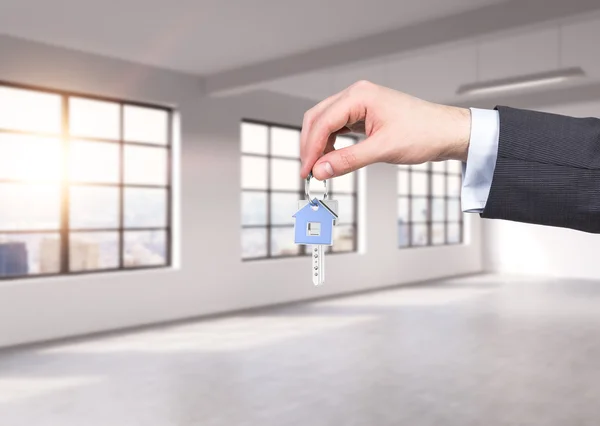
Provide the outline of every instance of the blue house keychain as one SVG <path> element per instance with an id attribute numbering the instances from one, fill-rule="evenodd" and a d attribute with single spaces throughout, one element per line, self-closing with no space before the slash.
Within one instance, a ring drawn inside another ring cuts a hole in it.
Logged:
<path id="1" fill-rule="evenodd" d="M 306 200 L 299 203 L 299 209 L 293 216 L 295 219 L 295 228 L 294 232 L 295 244 L 308 245 L 313 245 L 311 254 L 313 283 L 316 285 L 320 285 L 324 283 L 324 246 L 331 246 L 333 243 L 333 227 L 338 217 L 337 212 L 337 202 L 327 200 L 328 196 L 328 187 L 327 180 L 324 181 L 325 187 L 325 193 L 322 201 L 311 197 L 309 188 L 312 175 L 309 175 L 305 182 L 305 192 Z"/>

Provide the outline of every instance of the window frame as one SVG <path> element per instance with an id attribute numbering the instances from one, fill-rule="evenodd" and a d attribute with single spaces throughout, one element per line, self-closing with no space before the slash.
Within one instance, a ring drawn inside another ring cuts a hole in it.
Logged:
<path id="1" fill-rule="evenodd" d="M 444 171 L 433 170 L 433 162 L 426 162 L 426 170 L 418 169 L 413 168 L 420 165 L 402 165 L 398 166 L 396 171 L 398 180 L 398 174 L 402 172 L 406 173 L 408 180 L 406 184 L 408 188 L 407 194 L 400 194 L 399 188 L 397 188 L 397 199 L 396 228 L 397 236 L 399 235 L 400 219 L 398 212 L 398 202 L 402 199 L 407 201 L 408 215 L 408 220 L 404 225 L 407 231 L 407 241 L 406 245 L 400 245 L 400 241 L 397 241 L 397 246 L 400 250 L 433 247 L 438 247 L 457 246 L 465 244 L 464 229 L 464 214 L 460 207 L 460 194 L 455 196 L 449 195 L 449 178 L 458 177 L 461 182 L 461 173 L 449 171 L 448 162 L 445 162 Z M 413 200 L 416 198 L 422 198 L 426 199 L 427 207 L 427 219 L 424 221 L 415 221 L 413 218 Z M 422 174 L 426 176 L 427 182 L 427 191 L 426 195 L 414 195 L 412 181 L 414 173 Z M 427 240 L 426 244 L 414 244 L 413 237 L 413 229 L 415 225 L 421 226 L 425 224 L 427 231 Z M 433 201 L 436 199 L 444 199 L 444 221 L 433 221 Z M 433 176 L 443 176 L 444 182 L 444 196 L 436 196 L 433 192 Z M 433 243 L 433 229 L 434 225 L 444 225 L 444 238 L 443 243 Z M 458 220 L 449 220 L 449 207 L 450 201 L 458 201 L 458 207 L 459 211 Z M 459 240 L 455 242 L 449 242 L 449 225 L 458 225 L 459 231 Z"/>
<path id="2" fill-rule="evenodd" d="M 241 251 L 241 261 L 248 262 L 266 260 L 295 258 L 308 256 L 310 252 L 305 245 L 298 245 L 298 254 L 272 255 L 272 229 L 294 228 L 294 224 L 273 224 L 271 216 L 272 194 L 293 194 L 298 195 L 298 200 L 305 200 L 304 185 L 304 180 L 299 177 L 299 190 L 286 190 L 272 189 L 271 182 L 271 166 L 272 160 L 296 161 L 300 162 L 300 158 L 273 155 L 271 147 L 271 128 L 278 128 L 301 132 L 302 127 L 254 119 L 243 118 L 240 122 L 240 133 L 242 124 L 253 124 L 267 127 L 267 147 L 266 154 L 248 153 L 243 152 L 241 148 L 241 132 L 240 136 L 240 163 L 243 157 L 253 157 L 267 160 L 267 170 L 266 174 L 267 184 L 266 189 L 252 189 L 244 188 L 242 184 L 240 193 L 266 193 L 266 220 L 264 224 L 252 225 L 244 225 L 240 219 L 241 230 L 250 229 L 266 229 L 266 256 L 245 257 Z M 340 226 L 351 227 L 353 231 L 352 244 L 352 250 L 335 251 L 332 246 L 327 246 L 325 252 L 329 254 L 345 254 L 356 253 L 358 249 L 358 177 L 356 172 L 352 176 L 354 192 L 338 192 L 330 188 L 328 192 L 329 199 L 335 199 L 335 194 L 352 197 L 353 222 L 338 221 L 334 228 Z M 355 143 L 359 143 L 359 138 L 345 133 L 343 137 L 352 139 Z M 244 210 L 242 204 L 240 211 Z"/>
<path id="3" fill-rule="evenodd" d="M 23 130 L 0 128 L 0 133 L 9 134 L 57 138 L 61 143 L 61 154 L 64 160 L 62 174 L 57 184 L 60 188 L 60 208 L 58 229 L 36 229 L 0 230 L 0 234 L 9 235 L 38 235 L 51 234 L 59 236 L 59 268 L 57 272 L 24 274 L 0 276 L 0 281 L 64 277 L 73 276 L 171 268 L 173 256 L 173 123 L 175 111 L 173 107 L 140 101 L 59 89 L 0 80 L 0 87 L 19 89 L 57 95 L 61 100 L 61 130 L 58 134 Z M 119 177 L 117 183 L 70 181 L 69 174 L 69 154 L 71 141 L 98 142 L 119 146 Z M 70 228 L 70 187 L 106 188 L 118 188 L 118 226 L 113 228 Z M 69 125 L 70 117 L 69 98 L 79 98 L 87 100 L 115 103 L 119 105 L 119 139 L 113 139 L 70 135 Z M 70 270 L 70 236 L 79 233 L 105 233 L 107 232 L 118 233 L 118 266 L 86 270 Z M 165 190 L 166 199 L 165 226 L 155 227 L 137 227 L 125 226 L 125 188 L 160 189 Z M 164 185 L 152 184 L 133 184 L 125 183 L 125 146 L 161 148 L 166 151 L 166 180 Z M 124 114 L 125 106 L 139 107 L 163 111 L 167 114 L 167 132 L 165 144 L 125 140 L 124 125 Z M 126 266 L 124 261 L 126 232 L 152 232 L 160 231 L 165 233 L 165 262 L 157 265 L 148 265 Z M 20 184 L 25 185 L 37 183 L 26 179 L 0 179 L 0 184 Z"/>

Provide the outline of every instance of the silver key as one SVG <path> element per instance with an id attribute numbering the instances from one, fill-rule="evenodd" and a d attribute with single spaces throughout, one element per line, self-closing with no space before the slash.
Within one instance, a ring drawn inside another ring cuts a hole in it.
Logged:
<path id="1" fill-rule="evenodd" d="M 311 247 L 311 270 L 313 283 L 316 287 L 324 284 L 325 268 L 325 247 L 329 244 L 326 243 L 322 244 L 313 244 Z M 338 201 L 328 199 L 328 183 L 326 179 L 324 182 L 325 188 L 323 199 L 319 201 L 334 215 L 333 225 L 336 225 L 338 212 Z M 306 199 L 298 201 L 298 212 L 305 208 L 312 198 L 309 189 L 309 184 L 313 174 L 310 174 L 305 181 L 305 191 Z M 311 235 L 320 235 L 322 223 L 315 222 L 310 224 L 309 222 L 307 232 Z M 299 241 L 306 240 L 303 238 L 298 238 Z M 327 231 L 332 232 L 331 226 Z M 315 225 L 315 229 L 312 229 L 311 225 Z M 297 221 L 295 225 L 297 227 Z"/>
<path id="2" fill-rule="evenodd" d="M 324 284 L 324 276 L 325 272 L 324 259 L 324 245 L 312 245 L 312 254 L 313 276 L 313 285 L 318 286 Z"/>

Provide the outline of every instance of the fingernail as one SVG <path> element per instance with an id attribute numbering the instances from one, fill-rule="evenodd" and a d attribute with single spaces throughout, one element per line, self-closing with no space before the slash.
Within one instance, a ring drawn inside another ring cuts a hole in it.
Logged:
<path id="1" fill-rule="evenodd" d="M 330 163 L 329 162 L 325 162 L 323 163 L 322 163 L 318 166 L 320 171 L 321 171 L 327 176 L 333 176 L 334 172 L 332 167 Z"/>

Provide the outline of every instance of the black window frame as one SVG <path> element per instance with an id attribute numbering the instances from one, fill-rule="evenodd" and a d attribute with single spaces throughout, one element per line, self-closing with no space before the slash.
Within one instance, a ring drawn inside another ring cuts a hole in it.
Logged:
<path id="1" fill-rule="evenodd" d="M 267 197 L 266 202 L 266 224 L 244 225 L 240 219 L 241 230 L 250 229 L 266 229 L 266 256 L 245 257 L 241 251 L 241 258 L 243 262 L 277 259 L 293 258 L 307 256 L 310 252 L 305 245 L 298 245 L 298 254 L 272 255 L 272 230 L 280 228 L 294 228 L 294 224 L 273 224 L 271 218 L 272 194 L 292 194 L 297 195 L 299 200 L 305 200 L 304 185 L 304 180 L 298 176 L 299 182 L 298 190 L 273 190 L 271 183 L 271 160 L 300 161 L 301 158 L 273 155 L 271 151 L 271 128 L 277 128 L 293 130 L 300 132 L 302 128 L 297 126 L 253 119 L 243 118 L 240 123 L 240 128 L 245 123 L 258 125 L 267 127 L 267 154 L 244 153 L 241 148 L 241 134 L 240 138 L 240 159 L 246 156 L 266 159 L 267 175 L 267 189 L 252 189 L 241 187 L 241 195 L 245 192 L 252 193 L 265 193 Z M 335 185 L 331 185 L 328 192 L 329 198 L 335 200 L 335 194 L 352 197 L 353 222 L 344 222 L 343 217 L 338 220 L 336 226 L 343 226 L 352 228 L 352 248 L 348 250 L 336 250 L 334 245 L 326 247 L 325 252 L 329 254 L 343 254 L 356 253 L 358 249 L 358 173 L 352 173 L 354 191 L 350 192 L 335 191 Z M 359 138 L 353 135 L 344 134 L 343 137 L 352 139 L 355 143 L 359 143 Z M 239 241 L 242 245 L 242 237 Z M 244 208 L 242 204 L 240 211 Z"/>
<path id="2" fill-rule="evenodd" d="M 41 235 L 46 234 L 59 235 L 59 272 L 43 273 L 32 273 L 0 276 L 0 281 L 97 274 L 172 268 L 173 248 L 173 121 L 176 110 L 173 107 L 145 102 L 59 89 L 0 80 L 0 86 L 56 95 L 61 97 L 62 115 L 61 130 L 59 134 L 0 128 L 0 133 L 58 138 L 62 141 L 63 174 L 58 184 L 61 192 L 60 209 L 60 223 L 58 229 L 36 229 L 0 230 L 0 234 L 7 235 Z M 70 182 L 68 171 L 70 142 L 74 140 L 115 144 L 119 146 L 119 178 L 117 183 Z M 118 228 L 70 228 L 70 187 L 115 187 L 119 189 Z M 119 104 L 119 139 L 113 139 L 70 135 L 69 127 L 69 98 L 75 98 Z M 72 271 L 70 267 L 70 233 L 101 233 L 103 232 L 116 232 L 118 236 L 118 266 L 114 267 Z M 124 226 L 124 196 L 126 188 L 135 188 L 164 189 L 166 193 L 166 223 L 164 227 L 140 227 Z M 136 146 L 166 149 L 166 181 L 165 185 L 147 184 L 133 184 L 125 183 L 125 167 L 124 152 L 126 146 Z M 167 112 L 167 138 L 165 144 L 150 143 L 125 140 L 124 129 L 124 114 L 125 106 L 139 107 Z M 126 266 L 124 261 L 125 253 L 125 235 L 127 231 L 138 232 L 165 231 L 165 262 L 161 264 Z M 31 184 L 30 180 L 14 179 L 0 179 L 0 184 Z"/>
<path id="3" fill-rule="evenodd" d="M 407 243 L 403 246 L 398 239 L 397 244 L 399 249 L 410 249 L 428 247 L 438 247 L 463 245 L 465 241 L 464 234 L 464 216 L 460 204 L 460 187 L 457 195 L 449 195 L 449 182 L 451 177 L 458 178 L 459 185 L 461 185 L 462 176 L 460 172 L 456 172 L 450 171 L 446 161 L 444 165 L 444 171 L 434 170 L 432 161 L 425 164 L 426 169 L 415 169 L 415 167 L 421 167 L 424 165 L 405 165 L 399 166 L 397 171 L 398 180 L 400 180 L 400 173 L 405 172 L 408 180 L 406 183 L 408 190 L 407 194 L 400 194 L 399 187 L 397 193 L 397 204 L 402 199 L 407 200 L 408 215 L 408 219 L 406 223 L 401 223 L 397 208 L 397 222 L 396 224 L 397 234 L 398 238 L 400 234 L 400 227 L 405 225 L 407 234 Z M 426 199 L 427 213 L 427 219 L 424 221 L 415 221 L 412 216 L 413 210 L 413 203 L 415 198 Z M 414 173 L 425 174 L 427 181 L 427 186 L 426 195 L 413 195 L 413 188 L 412 179 Z M 426 244 L 415 244 L 413 240 L 414 225 L 420 226 L 425 225 L 427 230 L 427 240 Z M 433 220 L 433 202 L 437 199 L 444 199 L 444 221 L 439 221 Z M 444 180 L 444 195 L 440 196 L 433 193 L 433 180 L 434 176 L 442 176 Z M 444 241 L 441 243 L 434 243 L 433 238 L 433 225 L 444 225 Z M 449 221 L 449 209 L 450 201 L 456 202 L 458 211 L 458 220 Z M 459 230 L 459 237 L 458 241 L 449 241 L 449 225 L 457 225 Z"/>

